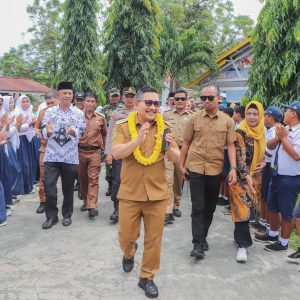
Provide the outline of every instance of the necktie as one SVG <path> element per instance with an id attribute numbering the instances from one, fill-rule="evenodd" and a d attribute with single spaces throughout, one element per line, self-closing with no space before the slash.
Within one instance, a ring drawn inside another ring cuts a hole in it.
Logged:
<path id="1" fill-rule="evenodd" d="M 279 150 L 281 145 L 281 141 L 280 143 L 279 141 L 278 146 L 275 154 L 274 165 L 272 173 L 273 178 L 274 177 L 278 175 L 278 158 Z"/>

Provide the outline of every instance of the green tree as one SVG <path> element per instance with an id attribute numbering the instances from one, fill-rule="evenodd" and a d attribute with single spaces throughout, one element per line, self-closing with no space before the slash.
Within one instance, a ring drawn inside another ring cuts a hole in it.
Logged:
<path id="1" fill-rule="evenodd" d="M 253 47 L 255 51 L 255 56 L 250 70 L 249 87 L 252 98 L 258 99 L 266 105 L 274 104 L 275 105 L 280 105 L 294 100 L 299 99 L 300 89 L 300 53 L 299 49 L 300 43 L 300 0 L 276 0 L 278 1 L 267 0 L 258 18 L 258 22 L 255 28 L 253 39 Z"/>
<path id="2" fill-rule="evenodd" d="M 60 66 L 61 50 L 60 52 L 61 44 L 61 34 L 60 29 L 62 18 L 62 3 L 58 0 L 34 0 L 32 4 L 27 7 L 27 12 L 32 22 L 32 26 L 27 30 L 33 37 L 30 42 L 30 55 L 34 58 L 37 69 L 42 76 L 45 84 L 52 87 L 55 87 L 58 80 Z"/>
<path id="3" fill-rule="evenodd" d="M 61 78 L 65 80 L 69 80 L 73 81 L 77 91 L 84 91 L 82 92 L 92 91 L 102 96 L 104 95 L 101 86 L 103 77 L 100 71 L 100 61 L 101 57 L 98 27 L 98 22 L 97 18 L 99 10 L 99 5 L 97 0 L 66 0 L 64 10 L 64 15 L 62 27 L 63 34 L 62 43 L 62 71 Z"/>
<path id="4" fill-rule="evenodd" d="M 105 46 L 104 51 L 106 55 L 106 73 L 108 77 L 107 86 L 122 88 L 126 86 L 132 86 L 139 88 L 145 85 L 159 86 L 160 74 L 158 70 L 157 63 L 159 56 L 159 38 L 160 28 L 159 19 L 160 11 L 156 1 L 152 0 L 115 0 L 109 8 L 105 25 Z"/>

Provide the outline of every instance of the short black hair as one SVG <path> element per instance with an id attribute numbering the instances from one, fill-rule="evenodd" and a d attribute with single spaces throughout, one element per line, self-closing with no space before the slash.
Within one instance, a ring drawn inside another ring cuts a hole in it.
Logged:
<path id="1" fill-rule="evenodd" d="M 170 92 L 168 95 L 168 98 L 172 98 L 170 97 L 174 98 L 175 94 L 174 92 Z"/>
<path id="2" fill-rule="evenodd" d="M 248 108 L 248 109 L 252 109 L 250 108 L 258 110 L 258 108 L 256 104 L 254 103 L 252 103 Z"/>
<path id="3" fill-rule="evenodd" d="M 230 117 L 232 118 L 234 112 L 233 108 L 229 107 L 226 107 L 222 109 L 222 112 L 226 114 Z"/>
<path id="4" fill-rule="evenodd" d="M 92 92 L 88 92 L 84 94 L 84 99 L 85 101 L 87 97 L 90 97 L 95 98 L 96 102 L 98 100 L 98 96 L 94 93 Z"/>
<path id="5" fill-rule="evenodd" d="M 238 114 L 240 114 L 241 118 L 243 118 L 244 120 L 245 116 L 245 106 L 235 106 L 234 108 L 234 112 Z"/>
<path id="6" fill-rule="evenodd" d="M 220 93 L 220 89 L 219 86 L 215 83 L 207 83 L 209 84 L 205 84 L 202 89 L 203 91 L 204 88 L 211 87 L 215 88 L 216 92 L 217 92 L 217 96 L 219 96 L 221 92 Z"/>
<path id="7" fill-rule="evenodd" d="M 158 91 L 154 88 L 149 86 L 144 86 L 146 87 L 141 87 L 143 88 L 139 89 L 136 95 L 136 97 L 137 101 L 141 101 L 141 99 L 143 95 L 144 94 L 148 92 L 151 93 L 151 92 L 153 93 L 157 93 L 158 95 Z"/>
<path id="8" fill-rule="evenodd" d="M 179 93 L 185 93 L 186 97 L 188 97 L 188 94 L 186 90 L 182 88 L 178 89 L 177 89 L 174 94 L 174 96 Z"/>

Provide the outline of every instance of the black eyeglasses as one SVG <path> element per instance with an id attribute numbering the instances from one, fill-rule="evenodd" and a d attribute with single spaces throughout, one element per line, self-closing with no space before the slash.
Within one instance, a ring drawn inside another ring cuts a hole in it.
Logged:
<path id="1" fill-rule="evenodd" d="M 174 97 L 175 101 L 184 101 L 188 98 L 184 97 L 175 97 L 175 99 Z"/>
<path id="2" fill-rule="evenodd" d="M 153 104 L 155 107 L 159 107 L 161 106 L 161 102 L 156 100 L 141 100 L 145 102 L 145 104 L 147 107 L 151 107 Z"/>
<path id="3" fill-rule="evenodd" d="M 208 95 L 210 96 L 200 96 L 200 100 L 204 102 L 204 100 L 205 102 L 207 98 L 209 101 L 213 101 L 215 98 L 216 97 L 218 96 Z"/>

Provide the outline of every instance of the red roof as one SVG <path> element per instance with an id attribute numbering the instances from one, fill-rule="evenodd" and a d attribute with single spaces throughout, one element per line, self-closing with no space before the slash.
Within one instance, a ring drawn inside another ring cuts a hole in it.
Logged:
<path id="1" fill-rule="evenodd" d="M 36 93 L 46 93 L 53 90 L 41 84 L 30 79 L 24 78 L 10 77 L 0 76 L 0 92 L 15 92 Z"/>

